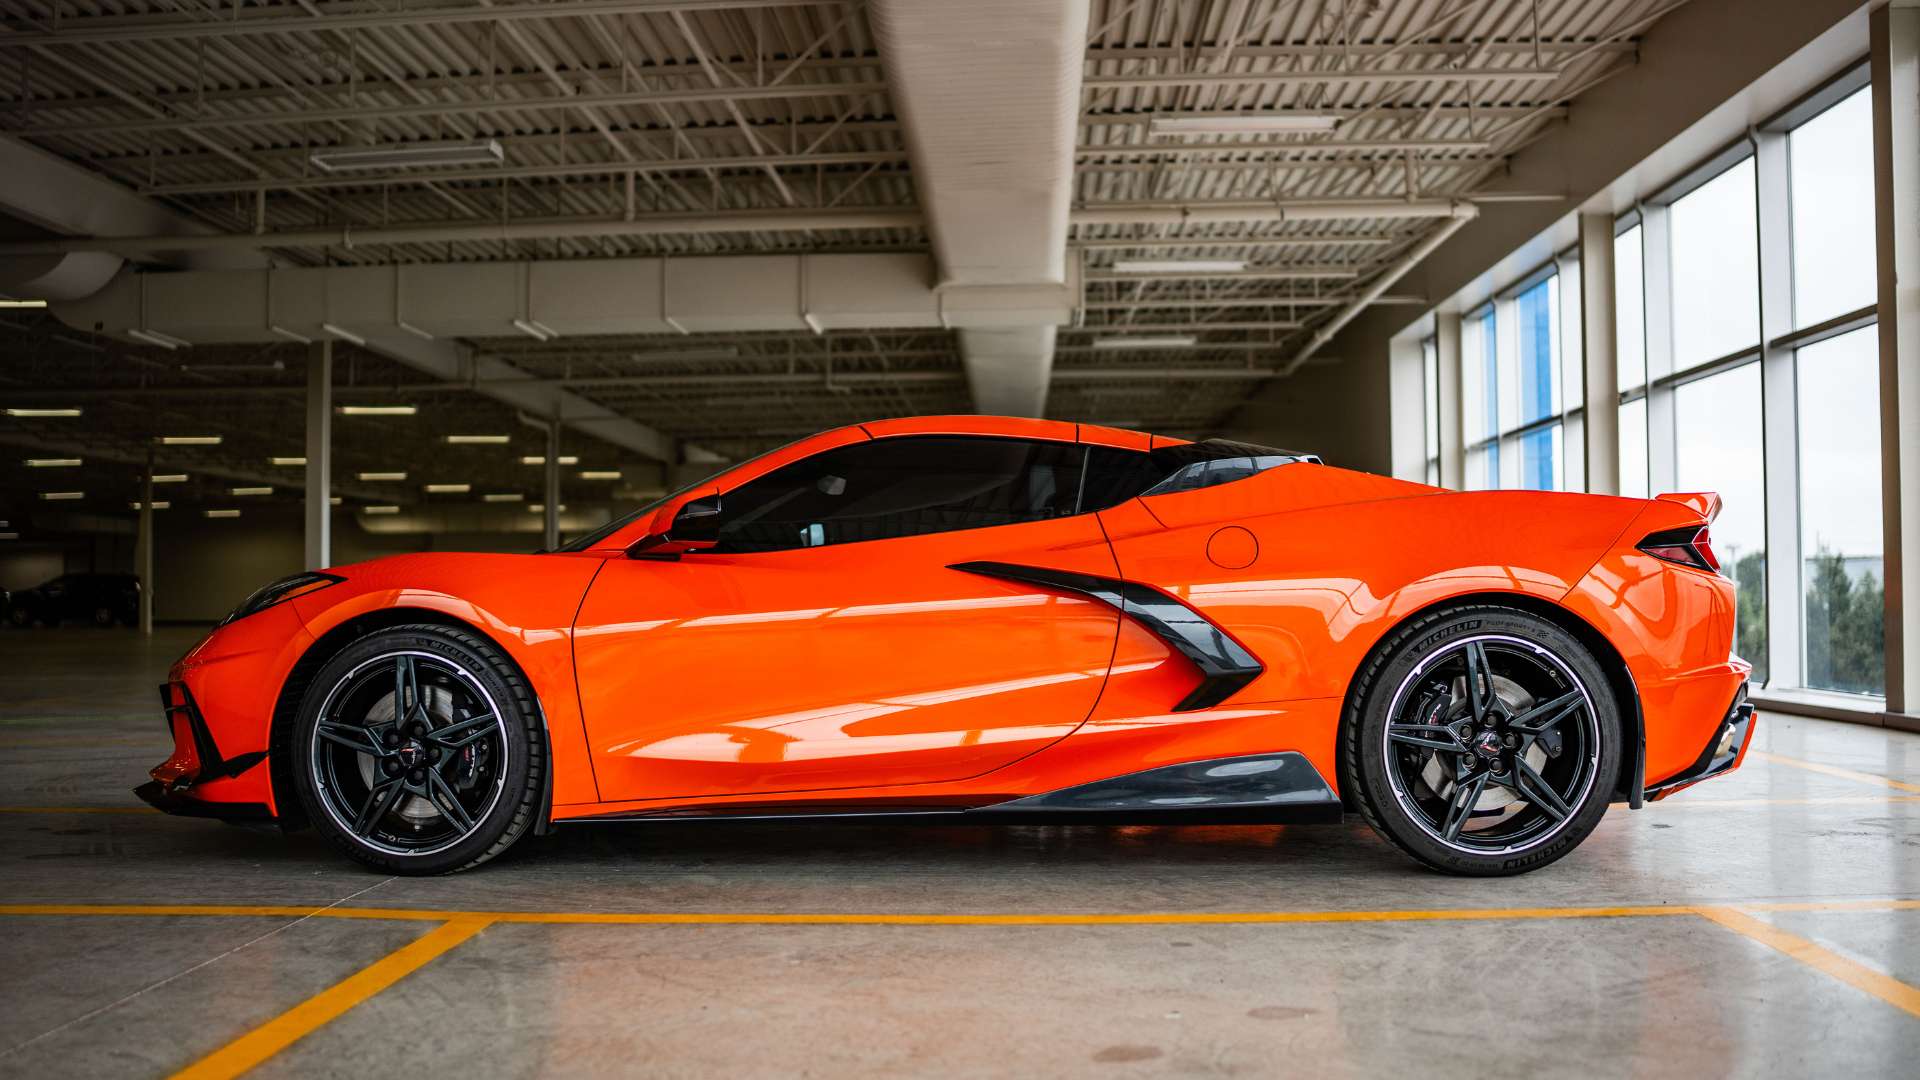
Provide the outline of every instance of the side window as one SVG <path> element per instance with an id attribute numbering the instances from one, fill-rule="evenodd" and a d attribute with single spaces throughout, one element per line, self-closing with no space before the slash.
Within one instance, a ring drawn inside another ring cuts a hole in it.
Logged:
<path id="1" fill-rule="evenodd" d="M 1078 513 L 1084 448 L 1073 444 L 976 437 L 904 437 L 875 440 L 833 449 L 789 465 L 725 493 L 715 552 L 769 551 L 896 538 L 1049 519 Z"/>
<path id="2" fill-rule="evenodd" d="M 1166 467 L 1156 463 L 1148 453 L 1095 445 L 1088 447 L 1086 474 L 1080 507 L 1083 513 L 1103 510 L 1117 505 L 1142 493 L 1166 475 Z"/>

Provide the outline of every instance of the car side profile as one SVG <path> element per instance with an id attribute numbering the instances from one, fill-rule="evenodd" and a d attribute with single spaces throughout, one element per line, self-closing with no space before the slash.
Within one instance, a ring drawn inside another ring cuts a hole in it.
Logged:
<path id="1" fill-rule="evenodd" d="M 80 621 L 103 627 L 116 625 L 129 626 L 138 624 L 141 584 L 137 575 L 118 573 L 76 572 L 61 575 L 33 588 L 15 592 L 4 598 L 7 620 L 17 627 L 29 627 L 38 624 L 52 626 L 71 621 Z"/>
<path id="2" fill-rule="evenodd" d="M 411 554 L 287 577 L 257 591 L 175 665 L 161 695 L 176 749 L 138 793 L 168 812 L 314 827 L 350 856 L 387 872 L 438 873 L 478 865 L 532 834 L 574 822 L 806 818 L 950 823 L 1335 822 L 1351 811 L 1426 866 L 1466 875 L 1506 875 L 1545 866 L 1580 844 L 1615 800 L 1637 807 L 1739 766 L 1754 729 L 1745 662 L 1733 657 L 1734 586 L 1718 573 L 1707 532 L 1720 501 L 1710 493 L 1639 499 L 1524 491 L 1457 492 L 1326 466 L 1313 456 L 1217 440 L 1195 442 L 1057 421 L 961 416 L 885 420 L 825 432 L 729 469 L 548 554 Z"/>

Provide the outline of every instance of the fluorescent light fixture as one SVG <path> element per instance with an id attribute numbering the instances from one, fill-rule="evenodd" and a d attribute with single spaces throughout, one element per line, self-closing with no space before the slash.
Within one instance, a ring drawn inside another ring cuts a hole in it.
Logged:
<path id="1" fill-rule="evenodd" d="M 170 508 L 170 502 L 165 500 L 155 500 L 151 505 L 151 509 L 156 510 L 164 510 Z M 134 501 L 129 504 L 130 508 L 137 511 L 143 509 L 143 503 L 139 501 Z"/>
<path id="2" fill-rule="evenodd" d="M 17 540 L 20 535 L 16 532 L 10 531 L 0 532 L 0 540 Z"/>
<path id="3" fill-rule="evenodd" d="M 623 476 L 619 470 L 583 470 L 577 474 L 578 478 L 584 480 L 618 480 Z"/>
<path id="4" fill-rule="evenodd" d="M 520 493 L 487 493 L 482 496 L 483 502 L 490 503 L 515 503 L 523 501 L 524 495 Z"/>
<path id="5" fill-rule="evenodd" d="M 83 464 L 82 458 L 29 458 L 24 460 L 25 466 L 38 468 L 57 467 L 77 467 Z"/>
<path id="6" fill-rule="evenodd" d="M 358 346 L 366 347 L 366 338 L 331 323 L 321 323 L 321 329 L 334 336 Z"/>
<path id="7" fill-rule="evenodd" d="M 1115 262 L 1113 270 L 1120 273 L 1190 273 L 1237 272 L 1246 269 L 1245 260 L 1123 260 Z"/>
<path id="8" fill-rule="evenodd" d="M 362 508 L 363 512 L 369 515 L 391 515 L 400 513 L 400 507 L 396 505 L 371 505 Z"/>
<path id="9" fill-rule="evenodd" d="M 402 330 L 428 341 L 435 340 L 435 335 L 417 326 L 402 320 L 396 320 L 396 323 Z"/>
<path id="10" fill-rule="evenodd" d="M 57 491 L 40 493 L 39 498 L 47 501 L 70 501 L 83 499 L 85 495 L 83 491 Z"/>
<path id="11" fill-rule="evenodd" d="M 1340 125 L 1340 117 L 1330 114 L 1302 113 L 1249 113 L 1237 115 L 1185 116 L 1154 116 L 1149 121 L 1149 136 L 1172 136 L 1222 134 L 1322 133 L 1334 131 Z"/>
<path id="12" fill-rule="evenodd" d="M 229 519 L 241 517 L 241 511 L 237 509 L 210 509 L 203 511 L 203 516 L 209 519 Z"/>
<path id="13" fill-rule="evenodd" d="M 303 456 L 274 456 L 269 459 L 271 465 L 286 467 L 304 467 L 307 463 L 307 459 Z"/>
<path id="14" fill-rule="evenodd" d="M 535 339 L 544 342 L 559 336 L 554 330 L 537 321 L 516 318 L 511 321 L 514 326 Z"/>
<path id="15" fill-rule="evenodd" d="M 1091 345 L 1096 349 L 1149 349 L 1190 347 L 1196 344 L 1197 338 L 1193 335 L 1165 335 L 1153 336 L 1144 335 L 1129 337 L 1112 337 L 1096 339 Z"/>
<path id="16" fill-rule="evenodd" d="M 328 501 L 330 506 L 338 506 L 342 504 L 343 500 L 340 496 L 331 496 Z"/>
<path id="17" fill-rule="evenodd" d="M 271 495 L 274 489 L 270 486 L 238 486 L 230 488 L 230 494 L 236 496 L 260 496 Z"/>
<path id="18" fill-rule="evenodd" d="M 463 494 L 471 491 L 471 483 L 430 483 L 424 485 L 424 490 L 431 494 Z"/>
<path id="19" fill-rule="evenodd" d="M 386 481 L 405 481 L 408 474 L 404 471 L 363 471 L 356 474 L 358 479 L 365 482 Z"/>
<path id="20" fill-rule="evenodd" d="M 82 408 L 38 408 L 24 407 L 22 408 L 5 408 L 5 414 L 10 417 L 21 418 L 67 418 L 78 417 L 82 415 Z"/>
<path id="21" fill-rule="evenodd" d="M 191 346 L 191 342 L 160 332 L 146 329 L 134 328 L 127 331 L 128 336 L 140 341 L 170 350 Z"/>
<path id="22" fill-rule="evenodd" d="M 269 328 L 272 333 L 301 344 L 312 344 L 312 338 L 287 329 L 278 325 L 271 325 Z"/>
<path id="23" fill-rule="evenodd" d="M 337 407 L 337 411 L 343 416 L 412 416 L 417 414 L 418 407 L 414 405 L 344 405 Z"/>
<path id="24" fill-rule="evenodd" d="M 151 483 L 183 483 L 189 480 L 188 474 L 155 474 L 150 477 Z"/>
<path id="25" fill-rule="evenodd" d="M 544 504 L 528 504 L 526 508 L 529 513 L 544 513 L 545 509 Z M 563 513 L 567 511 L 568 507 L 564 504 L 560 504 L 557 508 L 558 512 Z"/>
<path id="26" fill-rule="evenodd" d="M 49 303 L 43 299 L 0 299 L 0 309 L 45 309 Z"/>
<path id="27" fill-rule="evenodd" d="M 523 465 L 543 465 L 547 462 L 544 456 L 536 455 L 534 456 L 523 456 L 520 460 Z M 563 455 L 557 458 L 558 463 L 562 465 L 577 465 L 579 460 L 577 456 Z"/>
<path id="28" fill-rule="evenodd" d="M 501 434 L 453 434 L 445 436 L 445 441 L 451 445 L 502 445 L 510 443 L 512 436 Z"/>
<path id="29" fill-rule="evenodd" d="M 206 446 L 221 445 L 224 436 L 214 435 L 207 436 L 162 436 L 157 439 L 160 445 L 173 446 Z"/>
<path id="30" fill-rule="evenodd" d="M 489 138 L 479 141 L 392 144 L 368 147 L 330 148 L 314 151 L 309 159 L 313 165 L 328 172 L 464 165 L 495 165 L 504 162 L 504 150 L 497 140 Z"/>

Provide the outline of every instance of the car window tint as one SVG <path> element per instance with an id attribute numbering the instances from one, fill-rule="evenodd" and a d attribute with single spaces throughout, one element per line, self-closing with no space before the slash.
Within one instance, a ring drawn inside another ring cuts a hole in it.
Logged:
<path id="1" fill-rule="evenodd" d="M 1102 446 L 1089 446 L 1086 466 L 1086 475 L 1080 505 L 1082 513 L 1108 509 L 1140 494 L 1166 475 L 1166 468 L 1155 462 L 1149 453 Z"/>
<path id="2" fill-rule="evenodd" d="M 993 438 L 901 436 L 835 448 L 784 467 L 723 494 L 716 551 L 767 551 L 877 540 L 1043 520 L 1077 513 L 1083 447 L 1072 444 Z"/>

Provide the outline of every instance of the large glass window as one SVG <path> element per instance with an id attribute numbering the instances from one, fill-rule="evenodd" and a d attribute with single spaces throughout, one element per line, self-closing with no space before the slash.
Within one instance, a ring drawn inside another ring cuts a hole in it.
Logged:
<path id="1" fill-rule="evenodd" d="M 1615 308 L 1618 388 L 1623 392 L 1640 387 L 1646 383 L 1646 364 L 1644 274 L 1642 259 L 1642 226 L 1636 225 L 1614 237 Z"/>
<path id="2" fill-rule="evenodd" d="M 1754 664 L 1756 681 L 1764 681 L 1767 674 L 1765 492 L 1761 414 L 1761 371 L 1757 362 L 1680 385 L 1675 392 L 1677 480 L 1680 491 L 1718 491 L 1724 508 L 1711 530 L 1713 546 L 1725 572 L 1739 587 L 1735 651 Z"/>
<path id="3" fill-rule="evenodd" d="M 1814 688 L 1879 695 L 1885 692 L 1884 581 L 1878 400 L 1878 342 L 1876 329 L 1870 326 L 1800 348 L 1796 357 L 1800 452 L 1800 500 L 1805 684 Z"/>
<path id="4" fill-rule="evenodd" d="M 1647 401 L 1643 396 L 1620 405 L 1619 447 L 1620 491 L 1621 496 L 1649 498 Z"/>
<path id="5" fill-rule="evenodd" d="M 1672 334 L 1676 372 L 1756 346 L 1759 339 L 1758 278 L 1754 161 L 1748 157 L 1674 203 L 1671 208 Z"/>
<path id="6" fill-rule="evenodd" d="M 1876 265 L 1870 92 L 1862 89 L 1789 133 L 1795 327 L 1813 325 L 1875 303 Z"/>

